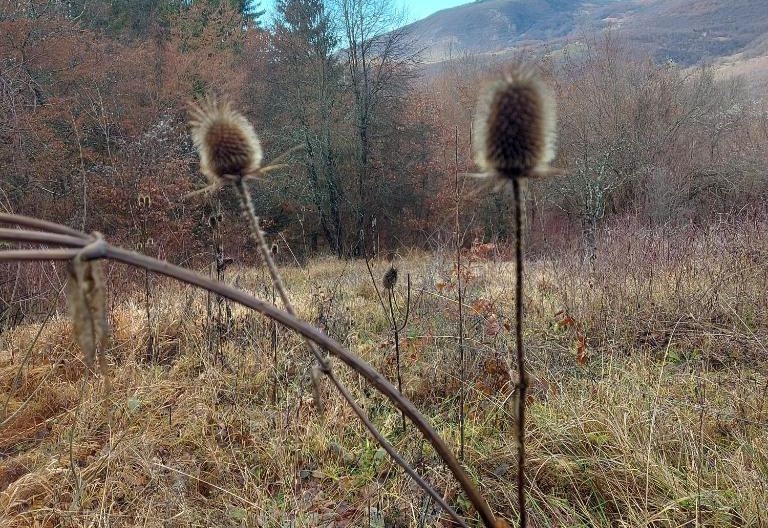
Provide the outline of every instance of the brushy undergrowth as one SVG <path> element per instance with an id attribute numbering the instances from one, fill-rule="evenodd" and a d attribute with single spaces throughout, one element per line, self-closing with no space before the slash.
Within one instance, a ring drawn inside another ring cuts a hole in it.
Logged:
<path id="1" fill-rule="evenodd" d="M 70 335 L 66 316 L 55 313 L 47 322 L 18 326 L 0 335 L 0 526 L 452 526 L 372 441 L 338 396 L 326 390 L 324 416 L 314 409 L 308 373 L 311 362 L 300 339 L 278 330 L 278 366 L 273 365 L 271 325 L 259 316 L 234 306 L 212 321 L 206 295 L 158 279 L 152 298 L 154 354 L 148 354 L 144 295 L 113 300 L 110 316 L 113 333 L 111 394 L 105 403 L 101 379 L 89 376 Z M 768 377 L 768 258 L 764 218 L 670 232 L 617 226 L 604 232 L 596 262 L 584 262 L 577 250 L 531 259 L 527 270 L 525 331 L 531 371 L 528 443 L 531 524 L 535 526 L 768 526 L 768 407 Z M 516 518 L 513 388 L 509 378 L 514 269 L 487 244 L 466 251 L 466 348 L 468 352 L 466 465 L 495 510 L 512 522 Z M 458 446 L 459 431 L 455 272 L 450 252 L 404 256 L 398 268 L 413 279 L 411 319 L 400 341 L 404 391 L 452 445 Z M 389 329 L 364 263 L 316 260 L 306 268 L 285 267 L 285 279 L 300 316 L 314 322 L 394 380 L 396 365 Z M 461 512 L 472 515 L 449 474 L 411 427 L 403 433 L 398 412 L 339 365 L 337 369 L 384 433 Z M 267 298 L 264 274 L 259 270 L 228 270 L 228 279 Z M 383 274 L 388 265 L 377 261 L 375 269 Z"/>

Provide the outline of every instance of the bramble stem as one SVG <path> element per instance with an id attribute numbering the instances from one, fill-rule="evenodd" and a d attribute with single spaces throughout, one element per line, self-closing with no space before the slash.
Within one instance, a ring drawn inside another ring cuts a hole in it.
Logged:
<path id="1" fill-rule="evenodd" d="M 135 252 L 112 246 L 101 238 L 78 233 L 80 251 L 76 253 L 84 260 L 105 259 L 115 261 L 163 275 L 212 292 L 252 309 L 294 331 L 312 343 L 313 352 L 325 374 L 347 402 L 374 438 L 420 487 L 461 526 L 467 528 L 466 522 L 451 508 L 434 488 L 425 482 L 373 425 L 363 410 L 354 400 L 349 391 L 334 374 L 328 361 L 319 351 L 318 346 L 338 359 L 365 379 L 409 418 L 446 464 L 478 513 L 487 528 L 497 528 L 497 521 L 490 508 L 448 447 L 423 415 L 390 383 L 370 365 L 318 329 L 289 312 L 289 303 L 284 311 L 241 290 L 178 266 Z M 7 229 L 0 231 L 0 239 L 59 245 L 75 245 L 72 238 L 50 233 L 28 234 L 11 238 L 4 235 L 20 232 Z M 11 215 L 2 215 L 0 221 L 5 223 L 25 226 L 36 219 Z M 40 250 L 14 251 L 9 252 L 21 261 L 27 255 L 39 256 Z M 53 256 L 60 258 L 64 256 L 59 249 Z"/>

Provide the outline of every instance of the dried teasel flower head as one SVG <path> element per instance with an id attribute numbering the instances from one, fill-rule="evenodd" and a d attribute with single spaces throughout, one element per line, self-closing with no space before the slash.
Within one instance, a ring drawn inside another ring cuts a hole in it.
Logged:
<path id="1" fill-rule="evenodd" d="M 484 172 L 505 179 L 534 177 L 550 173 L 549 164 L 555 157 L 556 122 L 556 107 L 554 97 L 547 86 L 531 72 L 519 71 L 491 84 L 480 100 L 474 125 L 476 141 L 476 162 Z"/>
<path id="2" fill-rule="evenodd" d="M 219 212 L 220 213 L 211 214 L 208 218 L 208 224 L 211 229 L 215 229 L 223 223 L 224 218 L 223 213 Z"/>
<path id="3" fill-rule="evenodd" d="M 208 98 L 203 101 L 190 105 L 189 112 L 192 137 L 199 154 L 201 171 L 213 185 L 234 181 L 240 178 L 256 174 L 261 166 L 263 153 L 260 142 L 252 126 L 244 116 L 232 108 L 228 101 L 218 101 L 213 98 Z"/>
<path id="4" fill-rule="evenodd" d="M 392 290 L 396 285 L 398 277 L 398 271 L 394 266 L 390 266 L 387 272 L 384 274 L 382 282 L 385 289 L 388 290 Z"/>

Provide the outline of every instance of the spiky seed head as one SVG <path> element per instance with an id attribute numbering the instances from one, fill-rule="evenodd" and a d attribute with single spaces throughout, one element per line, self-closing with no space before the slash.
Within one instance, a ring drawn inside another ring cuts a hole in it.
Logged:
<path id="1" fill-rule="evenodd" d="M 223 213 L 216 213 L 210 215 L 207 219 L 208 224 L 211 229 L 214 229 L 223 223 L 224 218 Z"/>
<path id="2" fill-rule="evenodd" d="M 398 271 L 394 266 L 390 266 L 389 270 L 384 274 L 383 281 L 383 285 L 386 290 L 392 290 L 396 285 L 398 277 Z"/>
<path id="3" fill-rule="evenodd" d="M 556 122 L 556 109 L 554 97 L 548 87 L 531 72 L 516 72 L 491 84 L 480 100 L 474 126 L 476 141 L 476 162 L 484 172 L 507 178 L 529 177 L 547 172 L 555 154 Z"/>
<path id="4" fill-rule="evenodd" d="M 262 148 L 253 127 L 244 116 L 232 108 L 229 102 L 209 98 L 201 102 L 190 105 L 189 112 L 192 137 L 199 154 L 201 171 L 209 180 L 211 184 L 220 184 L 246 176 L 255 174 L 261 166 L 262 158 Z"/>

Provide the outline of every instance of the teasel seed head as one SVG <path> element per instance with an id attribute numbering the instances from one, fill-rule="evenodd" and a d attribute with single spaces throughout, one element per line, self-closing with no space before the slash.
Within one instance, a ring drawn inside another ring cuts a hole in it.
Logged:
<path id="1" fill-rule="evenodd" d="M 218 101 L 212 98 L 208 98 L 201 102 L 190 105 L 189 112 L 192 137 L 199 154 L 201 171 L 214 186 L 257 173 L 262 161 L 262 148 L 253 127 L 244 116 L 232 108 L 228 101 Z"/>
<path id="2" fill-rule="evenodd" d="M 223 223 L 224 218 L 222 213 L 217 213 L 215 214 L 211 214 L 208 218 L 208 224 L 211 229 L 215 229 Z"/>
<path id="3" fill-rule="evenodd" d="M 474 126 L 477 163 L 484 172 L 504 179 L 534 177 L 550 173 L 549 164 L 555 157 L 556 122 L 556 107 L 554 98 L 548 87 L 531 72 L 514 72 L 504 79 L 492 83 L 480 100 Z"/>
<path id="4" fill-rule="evenodd" d="M 398 277 L 398 273 L 397 269 L 392 265 L 384 275 L 383 280 L 383 285 L 386 290 L 392 290 L 396 285 Z"/>

